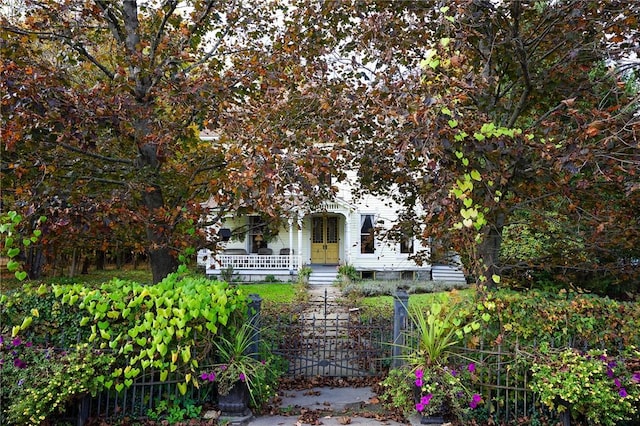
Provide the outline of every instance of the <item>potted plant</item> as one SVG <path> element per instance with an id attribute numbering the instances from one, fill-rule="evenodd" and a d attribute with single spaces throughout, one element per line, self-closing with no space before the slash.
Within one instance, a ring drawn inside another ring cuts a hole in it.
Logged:
<path id="1" fill-rule="evenodd" d="M 217 363 L 200 375 L 200 379 L 206 382 L 216 382 L 218 395 L 218 407 L 223 416 L 234 417 L 242 417 L 250 415 L 249 405 L 259 407 L 261 390 L 271 380 L 275 380 L 275 376 L 270 369 L 270 362 L 266 360 L 260 360 L 256 350 L 257 344 L 254 338 L 256 331 L 250 323 L 244 323 L 241 327 L 228 330 L 228 333 L 217 337 L 213 343 L 215 347 Z"/>
<path id="2" fill-rule="evenodd" d="M 455 365 L 451 362 L 452 348 L 461 342 L 464 336 L 480 329 L 480 323 L 476 320 L 467 320 L 470 313 L 461 304 L 453 303 L 449 304 L 434 302 L 425 310 L 414 305 L 409 311 L 409 318 L 415 326 L 416 340 L 413 345 L 408 346 L 404 357 L 405 365 L 392 374 L 382 383 L 386 390 L 382 397 L 408 414 L 413 411 L 418 413 L 422 424 L 440 424 L 444 422 L 444 418 L 459 419 L 463 418 L 467 410 L 476 408 L 482 400 L 481 396 L 470 391 L 468 386 L 476 377 L 476 363 L 467 361 L 464 365 Z M 403 408 L 393 402 L 394 394 L 396 399 L 398 392 L 411 392 L 411 397 L 399 398 L 398 401 L 405 401 Z"/>

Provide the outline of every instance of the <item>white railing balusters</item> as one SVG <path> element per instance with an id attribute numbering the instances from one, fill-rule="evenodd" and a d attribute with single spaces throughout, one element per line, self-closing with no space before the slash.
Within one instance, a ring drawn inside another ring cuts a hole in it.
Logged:
<path id="1" fill-rule="evenodd" d="M 234 270 L 248 270 L 252 269 L 263 270 L 298 270 L 301 264 L 301 256 L 297 255 L 292 256 L 288 255 L 259 255 L 255 254 L 245 255 L 227 255 L 221 254 L 211 260 L 213 269 L 224 269 L 231 266 Z"/>

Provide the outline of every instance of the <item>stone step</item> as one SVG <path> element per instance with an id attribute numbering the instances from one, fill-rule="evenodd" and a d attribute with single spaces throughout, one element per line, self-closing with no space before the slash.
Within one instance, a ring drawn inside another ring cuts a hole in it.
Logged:
<path id="1" fill-rule="evenodd" d="M 431 269 L 432 279 L 435 281 L 440 281 L 462 283 L 466 283 L 466 279 L 462 270 L 458 268 L 447 265 L 433 265 Z"/>
<path id="2" fill-rule="evenodd" d="M 314 270 L 309 277 L 309 285 L 313 286 L 316 285 L 330 285 L 337 280 L 337 271 Z"/>

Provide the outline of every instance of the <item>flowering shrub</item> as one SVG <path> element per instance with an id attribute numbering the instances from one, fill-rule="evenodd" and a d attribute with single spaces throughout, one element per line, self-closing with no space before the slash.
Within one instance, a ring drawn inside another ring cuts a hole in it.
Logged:
<path id="1" fill-rule="evenodd" d="M 40 425 L 56 411 L 63 412 L 69 402 L 85 394 L 95 394 L 104 387 L 104 372 L 109 371 L 114 359 L 110 355 L 90 349 L 87 345 L 78 345 L 65 352 L 46 347 L 34 345 L 17 337 L 12 338 L 0 336 L 0 406 L 4 409 L 0 414 L 0 424 Z"/>
<path id="2" fill-rule="evenodd" d="M 592 423 L 613 426 L 624 420 L 630 419 L 637 410 L 640 399 L 640 371 L 631 371 L 623 358 L 609 357 L 605 351 L 594 350 L 583 353 L 573 349 L 566 349 L 559 352 L 550 354 L 532 365 L 531 389 L 539 394 L 543 404 L 559 412 L 569 410 L 573 415 L 582 414 Z M 640 352 L 633 350 L 627 356 L 634 358 L 636 362 L 640 362 Z"/>

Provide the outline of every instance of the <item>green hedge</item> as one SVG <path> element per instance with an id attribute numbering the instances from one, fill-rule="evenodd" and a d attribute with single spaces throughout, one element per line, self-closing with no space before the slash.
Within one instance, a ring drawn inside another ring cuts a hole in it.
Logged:
<path id="1" fill-rule="evenodd" d="M 486 339 L 502 339 L 512 341 L 516 340 L 521 344 L 535 344 L 548 343 L 554 346 L 564 346 L 568 344 L 575 347 L 598 348 L 616 351 L 623 347 L 640 346 L 640 304 L 632 302 L 621 302 L 588 294 L 569 292 L 552 293 L 537 291 L 521 292 L 501 290 L 490 295 L 491 301 L 496 305 L 492 313 L 492 320 L 487 330 Z"/>

